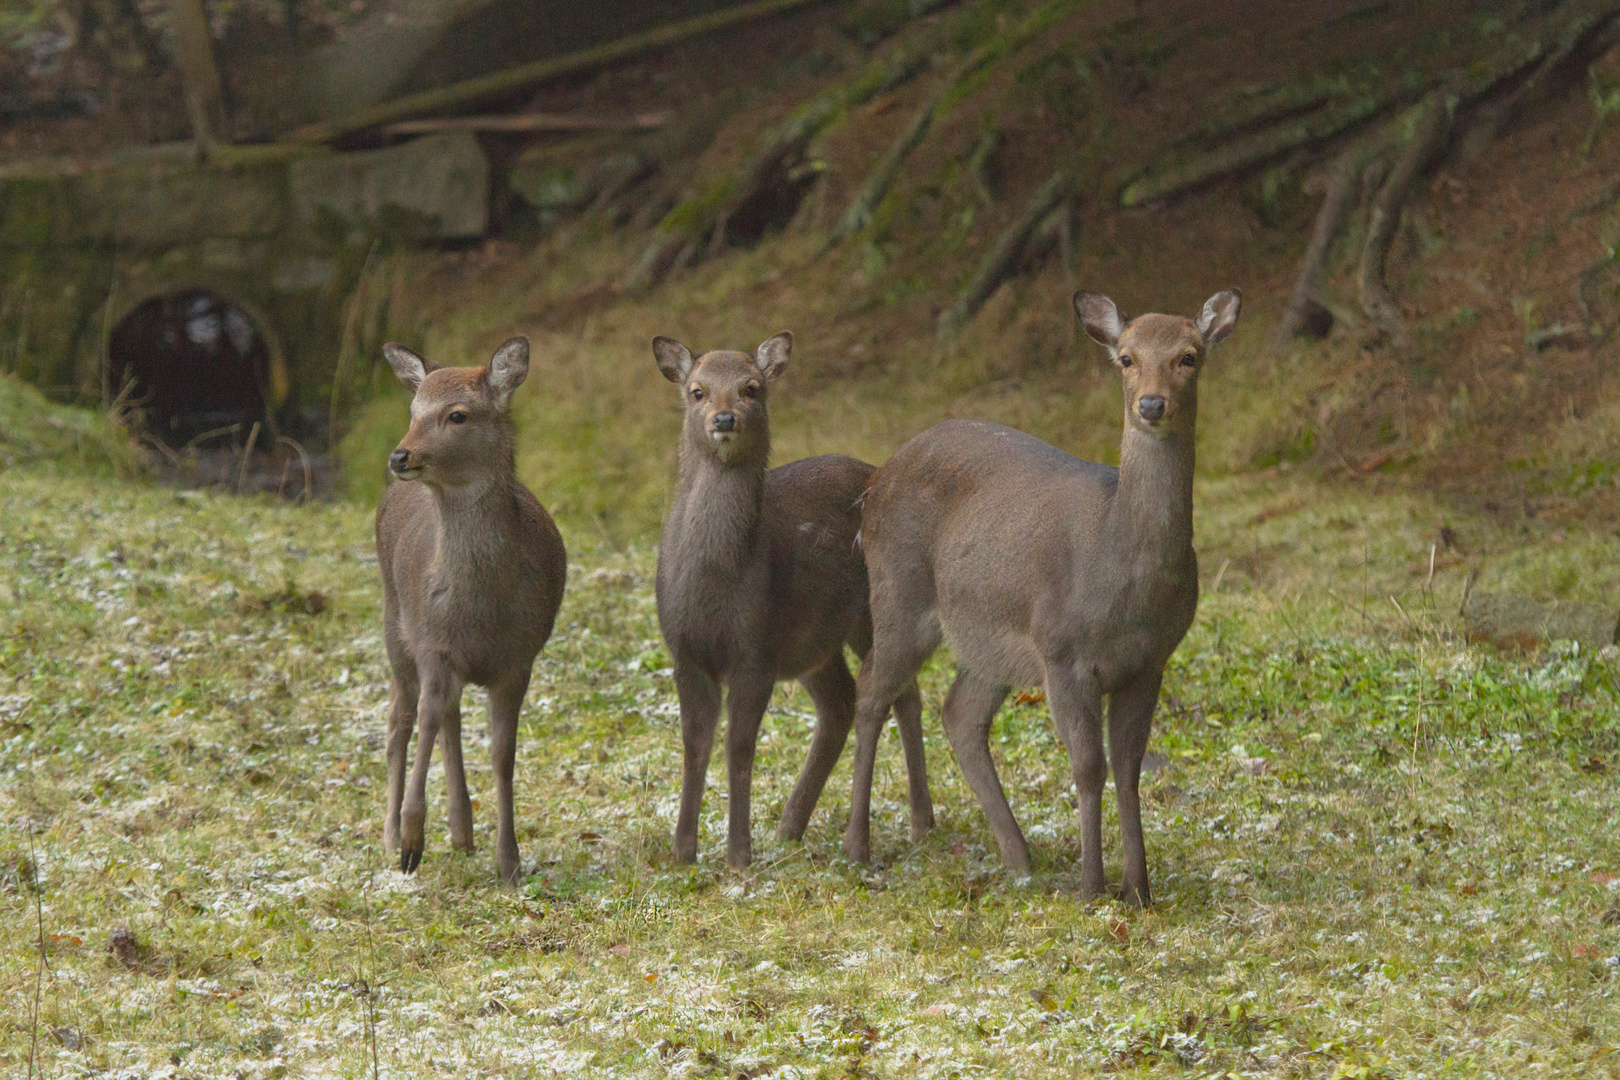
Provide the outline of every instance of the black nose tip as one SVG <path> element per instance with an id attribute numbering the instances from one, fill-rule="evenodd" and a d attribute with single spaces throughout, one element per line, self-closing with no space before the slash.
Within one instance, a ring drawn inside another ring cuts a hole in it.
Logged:
<path id="1" fill-rule="evenodd" d="M 396 449 L 389 455 L 389 464 L 391 469 L 395 471 L 399 471 L 407 468 L 409 459 L 409 451 L 405 449 Z"/>
<path id="2" fill-rule="evenodd" d="M 715 414 L 713 421 L 714 430 L 720 432 L 729 432 L 734 430 L 736 426 L 736 417 L 734 413 L 726 411 Z"/>
<path id="3" fill-rule="evenodd" d="M 1161 395 L 1145 395 L 1139 399 L 1138 408 L 1139 413 L 1142 418 L 1149 421 L 1157 421 L 1164 416 L 1166 409 L 1166 399 Z"/>

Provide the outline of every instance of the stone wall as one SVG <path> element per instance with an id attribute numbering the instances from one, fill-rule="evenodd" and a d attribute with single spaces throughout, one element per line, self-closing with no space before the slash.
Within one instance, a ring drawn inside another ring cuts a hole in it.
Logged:
<path id="1" fill-rule="evenodd" d="M 271 409 L 304 409 L 328 401 L 344 328 L 346 308 L 369 254 L 406 245 L 433 245 L 477 239 L 489 228 L 490 166 L 474 135 L 456 133 L 431 136 L 382 150 L 346 154 L 313 147 L 224 147 L 199 164 L 190 146 L 161 147 L 85 167 L 56 165 L 0 172 L 0 367 L 60 395 L 98 401 L 107 391 L 106 339 L 120 319 L 153 296 L 199 289 L 221 294 L 253 316 L 271 348 Z"/>

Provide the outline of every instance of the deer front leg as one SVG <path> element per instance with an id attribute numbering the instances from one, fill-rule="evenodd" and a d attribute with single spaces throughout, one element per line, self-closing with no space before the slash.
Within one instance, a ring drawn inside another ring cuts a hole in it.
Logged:
<path id="1" fill-rule="evenodd" d="M 414 665 L 407 657 L 390 657 L 393 665 L 385 747 L 387 779 L 387 800 L 383 836 L 384 852 L 396 851 L 400 848 L 401 817 L 409 742 L 417 723 L 417 708 L 419 692 Z"/>
<path id="2" fill-rule="evenodd" d="M 774 681 L 768 668 L 761 664 L 757 669 L 734 675 L 731 680 L 726 701 L 727 717 L 726 741 L 729 795 L 727 860 L 732 869 L 743 869 L 751 865 L 751 787 L 759 728 L 774 688 Z"/>
<path id="3" fill-rule="evenodd" d="M 421 687 L 418 702 L 418 750 L 401 810 L 401 871 L 413 874 L 419 865 L 425 845 L 426 783 L 433 748 L 446 713 L 452 702 L 459 698 L 462 686 L 444 657 L 433 657 L 418 665 Z"/>
<path id="4" fill-rule="evenodd" d="M 1101 695 L 1094 678 L 1078 676 L 1070 662 L 1050 661 L 1046 665 L 1046 692 L 1054 722 L 1067 747 L 1071 760 L 1071 769 L 1079 800 L 1082 865 L 1081 886 L 1083 898 L 1090 900 L 1102 894 L 1105 887 L 1101 842 L 1101 799 L 1108 772 L 1102 737 Z"/>
<path id="5" fill-rule="evenodd" d="M 719 683 L 707 673 L 677 661 L 675 677 L 680 707 L 683 748 L 683 765 L 679 812 L 674 836 L 674 854 L 676 862 L 688 864 L 696 860 L 700 808 L 721 705 Z"/>
<path id="6" fill-rule="evenodd" d="M 451 846 L 458 850 L 474 850 L 474 841 L 471 803 L 464 768 L 459 695 L 446 706 L 440 733 L 444 768 L 447 814 Z"/>
<path id="7" fill-rule="evenodd" d="M 1111 695 L 1109 704 L 1108 747 L 1122 832 L 1123 900 L 1142 909 L 1152 906 L 1140 813 L 1139 784 L 1142 761 L 1151 732 L 1152 717 L 1159 694 L 1162 672 L 1154 671 Z"/>
<path id="8" fill-rule="evenodd" d="M 519 849 L 515 837 L 513 795 L 516 737 L 521 707 L 529 682 L 529 672 L 525 671 L 521 677 L 489 689 L 492 769 L 494 773 L 498 812 L 498 832 L 496 844 L 496 859 L 499 876 L 505 884 L 515 886 L 520 882 L 522 875 Z"/>

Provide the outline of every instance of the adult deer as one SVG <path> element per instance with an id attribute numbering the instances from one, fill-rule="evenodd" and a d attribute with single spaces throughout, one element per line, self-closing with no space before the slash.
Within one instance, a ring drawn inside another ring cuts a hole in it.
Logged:
<path id="1" fill-rule="evenodd" d="M 1067 747 L 1080 800 L 1083 894 L 1102 893 L 1101 796 L 1111 763 L 1124 843 L 1123 895 L 1144 908 L 1151 900 L 1139 810 L 1138 780 L 1165 664 L 1191 625 L 1197 602 L 1197 566 L 1192 544 L 1192 487 L 1198 376 L 1208 347 L 1226 337 L 1238 318 L 1241 296 L 1235 289 L 1211 296 L 1196 319 L 1149 313 L 1127 323 L 1107 296 L 1078 292 L 1073 304 L 1088 334 L 1107 349 L 1123 375 L 1125 414 L 1119 469 L 1079 460 L 1031 436 L 997 424 L 966 420 L 945 421 L 911 439 L 874 475 L 864 504 L 861 535 L 870 577 L 875 642 L 860 674 L 853 795 L 844 847 L 853 860 L 869 858 L 869 801 L 876 737 L 888 707 L 943 640 L 951 649 L 959 670 L 944 705 L 943 723 L 953 751 L 988 820 L 1006 866 L 1023 876 L 1031 870 L 1030 853 L 1003 790 L 987 745 L 993 719 L 1010 688 L 1043 683 L 1054 721 Z M 1102 737 L 1103 697 L 1108 700 L 1108 757 Z"/>
<path id="2" fill-rule="evenodd" d="M 844 455 L 823 455 L 766 470 L 770 447 L 766 387 L 786 371 L 793 335 L 783 332 L 762 343 L 754 355 L 717 349 L 697 357 L 672 338 L 655 337 L 652 348 L 662 374 L 681 387 L 685 406 L 677 489 L 660 540 L 656 582 L 658 619 L 672 658 L 680 706 L 684 761 L 674 854 L 679 862 L 695 861 L 701 801 L 721 707 L 721 685 L 727 685 L 728 863 L 740 869 L 751 862 L 751 780 L 759 727 L 776 681 L 797 678 L 814 700 L 817 718 L 808 759 L 785 808 L 779 832 L 787 840 L 801 837 L 853 721 L 856 688 L 842 654 L 845 643 L 864 656 L 871 643 L 866 572 L 856 541 L 860 523 L 859 501 L 874 467 Z M 914 678 L 898 684 L 875 722 L 874 745 L 892 701 L 907 761 L 912 836 L 918 838 L 934 825 L 921 739 L 921 704 Z"/>
<path id="3" fill-rule="evenodd" d="M 515 338 L 500 347 L 487 367 L 439 367 L 392 342 L 383 351 L 399 380 L 414 392 L 409 430 L 388 459 L 395 480 L 384 493 L 376 516 L 376 541 L 385 594 L 385 637 L 392 674 L 387 744 L 388 806 L 384 829 L 385 850 L 399 849 L 402 871 L 415 872 L 424 849 L 426 779 L 435 740 L 442 731 L 451 846 L 474 848 L 471 808 L 461 755 L 460 698 L 465 683 L 488 689 L 492 759 L 498 808 L 497 867 L 502 881 L 515 885 L 521 876 L 513 819 L 512 791 L 518 717 L 535 658 L 550 635 L 563 594 L 567 563 L 563 542 L 549 514 L 515 475 L 510 397 L 527 375 L 529 347 L 525 338 Z M 419 726 L 417 755 L 406 790 L 406 758 L 412 728 Z"/>

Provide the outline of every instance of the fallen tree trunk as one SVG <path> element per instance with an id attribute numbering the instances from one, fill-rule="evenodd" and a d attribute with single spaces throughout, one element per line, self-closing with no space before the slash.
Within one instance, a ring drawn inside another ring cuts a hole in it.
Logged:
<path id="1" fill-rule="evenodd" d="M 1042 224 L 1074 191 L 1079 170 L 1075 163 L 1059 169 L 1033 194 L 1012 224 L 999 236 L 953 304 L 937 318 L 937 335 L 942 340 L 950 338 L 960 331 L 1002 283 L 1014 274 L 1026 260 L 1030 243 Z"/>
<path id="2" fill-rule="evenodd" d="M 668 122 L 668 113 L 640 113 L 625 117 L 609 117 L 534 113 L 455 117 L 397 122 L 386 126 L 384 132 L 391 135 L 415 135 L 457 131 L 516 133 L 646 130 L 662 127 Z"/>
<path id="3" fill-rule="evenodd" d="M 422 92 L 354 111 L 336 120 L 306 125 L 287 134 L 283 139 L 294 142 L 328 142 L 375 127 L 432 112 L 463 105 L 564 75 L 595 68 L 641 53 L 744 22 L 755 20 L 827 0 L 759 0 L 662 26 L 581 51 L 524 64 L 437 89 Z"/>

